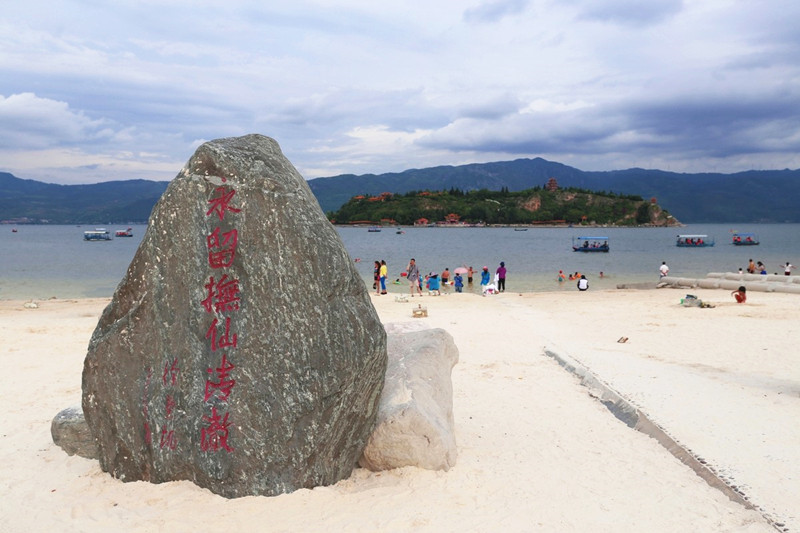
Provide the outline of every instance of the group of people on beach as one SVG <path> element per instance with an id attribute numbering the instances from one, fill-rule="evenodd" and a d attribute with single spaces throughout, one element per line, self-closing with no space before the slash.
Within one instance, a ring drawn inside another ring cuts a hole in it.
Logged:
<path id="1" fill-rule="evenodd" d="M 765 266 L 761 260 L 756 263 L 750 257 L 747 268 L 747 272 L 752 274 L 757 273 L 763 275 L 767 275 L 766 264 Z M 779 266 L 784 270 L 784 275 L 788 276 L 792 275 L 792 271 L 796 267 L 787 261 L 785 264 Z M 738 271 L 742 272 L 741 267 Z"/>
<path id="2" fill-rule="evenodd" d="M 452 286 L 457 293 L 463 292 L 464 282 L 463 274 L 467 275 L 467 286 L 472 286 L 475 272 L 472 266 L 458 268 L 451 272 L 448 266 L 441 273 L 433 272 L 423 276 L 420 271 L 415 259 L 411 258 L 405 270 L 401 275 L 406 277 L 409 284 L 409 290 L 412 297 L 416 295 L 423 296 L 423 283 L 430 295 L 441 295 L 442 290 Z M 488 266 L 484 266 L 480 274 L 480 287 L 483 295 L 505 291 L 505 285 L 507 270 L 502 260 L 495 273 L 493 284 Z"/>

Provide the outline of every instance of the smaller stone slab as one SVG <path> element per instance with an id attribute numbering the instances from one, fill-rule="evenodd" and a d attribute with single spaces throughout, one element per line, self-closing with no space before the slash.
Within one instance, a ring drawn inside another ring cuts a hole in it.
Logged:
<path id="1" fill-rule="evenodd" d="M 80 406 L 73 406 L 65 409 L 58 413 L 51 422 L 51 433 L 54 443 L 60 447 L 69 455 L 77 455 L 89 459 L 99 459 L 99 454 L 95 442 Z"/>
<path id="2" fill-rule="evenodd" d="M 387 329 L 388 362 L 385 382 L 379 405 L 376 426 L 359 461 L 360 466 L 375 471 L 411 466 L 432 470 L 447 470 L 455 464 L 457 456 L 453 412 L 453 391 L 451 373 L 459 358 L 458 350 L 451 335 L 443 329 L 420 329 L 408 324 L 388 324 Z"/>

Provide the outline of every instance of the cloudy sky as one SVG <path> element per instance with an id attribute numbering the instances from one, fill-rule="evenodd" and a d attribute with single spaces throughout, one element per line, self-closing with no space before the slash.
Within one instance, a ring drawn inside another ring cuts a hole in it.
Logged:
<path id="1" fill-rule="evenodd" d="M 23 0 L 4 3 L 0 20 L 0 170 L 51 183 L 85 183 L 136 178 L 171 180 L 200 143 L 216 138 L 261 133 L 276 139 L 289 159 L 307 179 L 344 173 L 379 173 L 439 165 L 494 161 L 539 156 L 590 171 L 643 167 L 689 172 L 800 168 L 800 3 L 796 0 L 452 0 L 389 2 L 378 0 L 207 1 L 201 0 Z"/>

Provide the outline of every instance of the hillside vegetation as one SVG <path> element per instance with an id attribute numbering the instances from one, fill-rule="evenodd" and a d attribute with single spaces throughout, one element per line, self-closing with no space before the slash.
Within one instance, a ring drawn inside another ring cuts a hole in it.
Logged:
<path id="1" fill-rule="evenodd" d="M 408 224 L 446 221 L 450 223 L 489 224 L 589 224 L 626 226 L 645 225 L 673 225 L 679 223 L 654 202 L 643 200 L 640 196 L 588 191 L 576 188 L 550 190 L 540 187 L 530 189 L 511 192 L 504 188 L 498 192 L 485 189 L 465 192 L 455 188 L 445 191 L 411 191 L 404 194 L 383 193 L 376 196 L 359 195 L 351 198 L 338 210 L 327 213 L 330 220 L 338 224 Z"/>

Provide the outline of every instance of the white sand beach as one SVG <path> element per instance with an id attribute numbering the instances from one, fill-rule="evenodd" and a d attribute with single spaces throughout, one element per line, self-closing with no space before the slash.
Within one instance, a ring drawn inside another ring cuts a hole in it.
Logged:
<path id="1" fill-rule="evenodd" d="M 451 332 L 460 351 L 460 361 L 453 371 L 454 409 L 459 457 L 456 466 L 444 473 L 409 468 L 377 473 L 357 469 L 350 478 L 335 485 L 274 497 L 248 497 L 229 501 L 185 481 L 155 485 L 143 482 L 123 483 L 101 471 L 97 462 L 64 453 L 50 438 L 50 421 L 61 409 L 80 403 L 82 365 L 89 339 L 107 299 L 39 301 L 36 309 L 25 308 L 23 301 L 0 301 L 0 360 L 6 373 L 4 388 L 7 407 L 0 439 L 0 532 L 197 531 L 567 531 L 707 531 L 754 532 L 800 529 L 800 356 L 800 296 L 788 294 L 752 293 L 744 305 L 736 305 L 726 290 L 691 291 L 715 308 L 681 308 L 679 301 L 686 291 L 663 289 L 646 291 L 623 290 L 518 294 L 511 292 L 485 297 L 464 293 L 396 301 L 394 295 L 370 296 L 384 322 L 417 321 Z M 748 509 L 712 487 L 652 438 L 623 424 L 574 377 L 544 350 L 571 356 L 637 407 L 756 506 Z M 428 318 L 411 318 L 412 305 L 427 305 Z"/>

